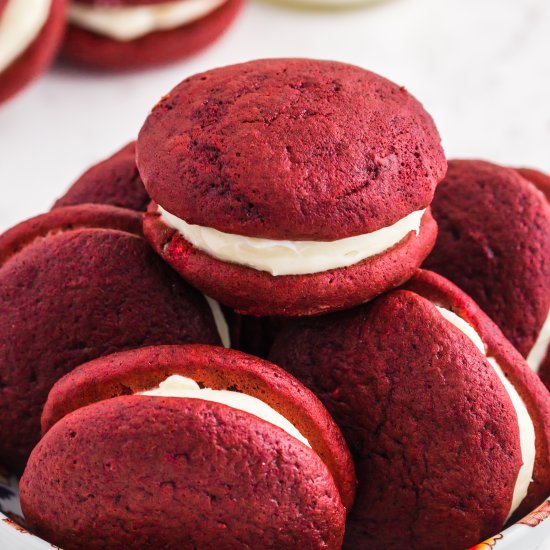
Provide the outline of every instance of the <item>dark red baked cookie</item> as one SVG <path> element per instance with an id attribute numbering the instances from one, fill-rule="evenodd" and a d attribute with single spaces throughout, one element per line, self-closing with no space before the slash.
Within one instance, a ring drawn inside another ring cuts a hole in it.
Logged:
<path id="1" fill-rule="evenodd" d="M 243 0 L 227 0 L 224 4 L 206 16 L 189 24 L 170 30 L 152 32 L 140 38 L 128 41 L 119 41 L 107 36 L 101 35 L 69 23 L 62 51 L 63 57 L 69 61 L 98 69 L 114 70 L 135 69 L 150 66 L 169 63 L 188 56 L 206 47 L 220 37 L 231 24 L 243 6 Z M 151 5 L 165 2 L 165 0 L 148 0 L 140 1 L 124 0 L 109 2 L 89 0 L 78 0 L 84 4 L 95 4 L 99 6 L 120 7 L 124 6 Z"/>
<path id="2" fill-rule="evenodd" d="M 352 504 L 355 485 L 352 460 L 339 429 L 315 396 L 285 372 L 271 364 L 239 352 L 206 346 L 160 346 L 111 355 L 80 366 L 52 388 L 43 416 L 44 437 L 34 451 L 21 482 L 21 499 L 26 519 L 38 534 L 64 548 L 148 548 L 152 545 L 163 548 L 340 548 L 343 537 L 346 506 Z M 152 389 L 174 374 L 196 381 L 200 387 L 244 393 L 261 400 L 293 424 L 309 446 L 284 429 L 239 408 L 203 398 L 144 396 L 139 393 Z"/>
<path id="3" fill-rule="evenodd" d="M 0 104 L 17 93 L 30 82 L 45 71 L 54 59 L 60 45 L 65 28 L 66 0 L 51 0 L 50 13 L 46 22 L 37 36 L 24 52 L 20 55 L 6 68 L 0 72 Z M 1 12 L 5 7 L 5 3 L 0 8 Z"/>
<path id="4" fill-rule="evenodd" d="M 449 171 L 443 182 L 438 186 L 432 207 L 433 214 L 438 223 L 439 231 L 436 246 L 422 266 L 443 275 L 467 292 L 496 323 L 515 347 L 526 357 L 533 346 L 548 314 L 550 306 L 550 208 L 544 196 L 514 170 L 482 161 L 457 160 L 449 162 Z"/>
<path id="5" fill-rule="evenodd" d="M 88 205 L 61 209 L 21 224 L 0 237 L 0 398 L 0 462 L 14 472 L 22 472 L 29 453 L 40 437 L 39 418 L 49 390 L 59 378 L 81 363 L 112 352 L 146 345 L 170 343 L 219 343 L 219 339 L 209 307 L 201 295 L 186 284 L 152 252 L 143 238 L 131 232 L 139 214 L 107 206 Z"/>
<path id="6" fill-rule="evenodd" d="M 300 59 L 258 60 L 209 71 L 186 79 L 159 102 L 144 124 L 137 142 L 137 163 L 146 188 L 154 201 L 145 219 L 144 232 L 157 251 L 188 280 L 223 303 L 245 314 L 299 316 L 349 307 L 365 301 L 409 278 L 433 245 L 436 229 L 428 209 L 436 185 L 445 173 L 446 163 L 433 120 L 406 90 L 373 73 L 342 63 Z M 299 274 L 272 275 L 270 271 L 221 260 L 195 246 L 159 216 L 157 205 L 186 223 L 214 229 L 232 235 L 279 240 L 328 242 L 373 233 L 427 208 L 418 235 L 412 230 L 382 251 L 348 266 Z"/>
<path id="7" fill-rule="evenodd" d="M 279 334 L 269 357 L 292 373 L 317 394 L 340 426 L 355 459 L 359 486 L 355 505 L 349 517 L 346 532 L 346 548 L 385 549 L 463 550 L 500 531 L 511 509 L 513 491 L 522 461 L 518 416 L 503 382 L 473 341 L 435 309 L 435 304 L 455 313 L 474 328 L 487 348 L 487 356 L 495 359 L 524 402 L 536 434 L 533 480 L 513 519 L 537 506 L 550 492 L 550 395 L 516 350 L 472 300 L 443 278 L 428 272 L 419 272 L 403 289 L 395 290 L 362 307 L 329 316 L 297 320 Z"/>
<path id="8" fill-rule="evenodd" d="M 140 211 L 145 211 L 150 200 L 135 164 L 135 142 L 131 142 L 109 158 L 93 166 L 84 173 L 54 205 L 52 209 L 68 206 L 89 203 L 105 204 Z"/>

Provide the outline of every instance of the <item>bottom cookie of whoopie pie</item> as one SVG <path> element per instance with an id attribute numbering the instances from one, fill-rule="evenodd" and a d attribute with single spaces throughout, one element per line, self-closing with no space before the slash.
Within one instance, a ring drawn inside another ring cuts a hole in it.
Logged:
<path id="1" fill-rule="evenodd" d="M 145 211 L 150 200 L 144 187 L 135 162 L 135 142 L 131 142 L 108 158 L 92 166 L 75 181 L 63 196 L 55 202 L 53 209 L 87 203 L 104 204 L 140 211 Z"/>
<path id="2" fill-rule="evenodd" d="M 77 1 L 73 2 L 69 14 L 69 22 L 61 54 L 66 60 L 96 69 L 117 70 L 133 69 L 169 63 L 193 54 L 209 45 L 222 35 L 231 24 L 243 6 L 243 0 L 181 0 L 174 2 L 141 2 L 139 6 L 132 2 L 124 1 L 117 6 L 99 6 Z M 196 15 L 203 12 L 201 18 Z"/>
<path id="3" fill-rule="evenodd" d="M 66 0 L 7 0 L 0 4 L 0 104 L 12 97 L 47 69 L 54 58 L 60 45 L 65 27 Z"/>
<path id="4" fill-rule="evenodd" d="M 322 317 L 297 320 L 278 335 L 269 358 L 296 376 L 320 398 L 339 425 L 354 456 L 359 484 L 355 505 L 348 517 L 345 547 L 350 549 L 425 550 L 463 550 L 499 532 L 507 522 L 516 519 L 541 503 L 550 494 L 550 395 L 516 350 L 472 300 L 445 279 L 428 272 L 419 272 L 403 288 L 392 291 L 359 308 Z"/>
<path id="5" fill-rule="evenodd" d="M 419 217 L 417 229 L 406 232 L 402 239 L 387 250 L 346 267 L 299 275 L 279 275 L 218 259 L 194 246 L 175 228 L 167 225 L 166 219 L 156 203 L 152 202 L 145 215 L 143 228 L 146 238 L 161 257 L 171 265 L 193 286 L 241 314 L 255 316 L 276 316 L 287 317 L 311 315 L 348 308 L 372 299 L 386 290 L 400 285 L 409 279 L 432 248 L 437 234 L 437 227 L 429 208 Z"/>
<path id="6" fill-rule="evenodd" d="M 287 373 L 269 363 L 236 351 L 206 346 L 159 346 L 119 353 L 83 365 L 58 382 L 51 392 L 42 417 L 44 436 L 32 454 L 20 485 L 22 509 L 33 531 L 68 550 L 79 548 L 257 548 L 341 548 L 346 511 L 353 501 L 355 480 L 351 458 L 337 427 L 316 397 Z"/>

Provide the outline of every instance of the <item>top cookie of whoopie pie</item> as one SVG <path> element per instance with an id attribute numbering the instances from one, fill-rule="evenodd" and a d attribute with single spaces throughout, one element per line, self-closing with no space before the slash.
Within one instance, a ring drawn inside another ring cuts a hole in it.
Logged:
<path id="1" fill-rule="evenodd" d="M 212 70 L 186 79 L 156 105 L 142 128 L 137 143 L 137 166 L 152 201 L 144 222 L 144 233 L 155 249 L 193 285 L 243 314 L 297 316 L 348 308 L 368 300 L 408 279 L 433 246 L 437 230 L 429 209 L 436 185 L 446 173 L 446 163 L 435 124 L 423 108 L 406 90 L 373 73 L 354 66 L 334 62 L 300 59 L 261 60 Z"/>

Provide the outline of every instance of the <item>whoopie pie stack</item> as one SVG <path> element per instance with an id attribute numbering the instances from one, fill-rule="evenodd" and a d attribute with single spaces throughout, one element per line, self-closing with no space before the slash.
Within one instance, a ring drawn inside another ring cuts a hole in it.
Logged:
<path id="1" fill-rule="evenodd" d="M 544 174 L 477 161 L 452 161 L 448 167 L 433 120 L 407 90 L 369 71 L 342 63 L 301 59 L 272 59 L 220 68 L 187 78 L 155 105 L 135 141 L 84 173 L 48 213 L 21 224 L 0 237 L 0 374 L 3 414 L 0 461 L 19 474 L 21 503 L 28 528 L 62 548 L 271 548 L 463 550 L 493 535 L 537 506 L 550 494 L 550 394 L 534 370 L 545 376 L 550 277 L 550 208 L 541 191 Z M 82 12 L 101 14 L 100 2 L 81 2 Z M 74 29 L 84 45 L 92 28 Z M 102 47 L 115 49 L 110 37 L 95 38 Z"/>

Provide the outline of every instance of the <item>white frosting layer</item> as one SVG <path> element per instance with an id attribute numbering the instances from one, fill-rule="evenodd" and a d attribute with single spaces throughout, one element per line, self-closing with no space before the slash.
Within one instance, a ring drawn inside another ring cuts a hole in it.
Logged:
<path id="1" fill-rule="evenodd" d="M 523 463 L 517 477 L 510 510 L 507 519 L 514 513 L 527 494 L 532 478 L 534 469 L 536 452 L 535 439 L 535 429 L 525 404 L 512 384 L 506 377 L 494 357 L 487 357 L 488 361 L 492 366 L 507 392 L 515 409 L 518 421 L 522 459 Z M 476 346 L 482 354 L 486 356 L 486 348 L 481 338 L 475 329 L 463 319 L 451 311 L 447 309 L 436 306 L 441 315 L 465 334 Z"/>
<path id="2" fill-rule="evenodd" d="M 210 308 L 213 315 L 217 330 L 221 340 L 224 347 L 229 348 L 231 347 L 231 342 L 229 328 L 226 320 L 220 305 L 217 301 L 205 295 L 205 298 Z"/>
<path id="3" fill-rule="evenodd" d="M 543 361 L 547 354 L 550 343 L 550 311 L 543 325 L 536 341 L 533 347 L 530 351 L 526 359 L 528 364 L 534 372 L 538 372 Z"/>
<path id="4" fill-rule="evenodd" d="M 48 19 L 52 0 L 9 0 L 0 18 L 0 73 L 8 67 L 33 43 Z"/>
<path id="5" fill-rule="evenodd" d="M 142 6 L 108 7 L 100 7 L 74 2 L 70 5 L 69 20 L 74 25 L 119 41 L 131 41 L 156 31 L 170 30 L 193 22 L 204 17 L 222 5 L 227 0 L 183 0 Z"/>
<path id="6" fill-rule="evenodd" d="M 163 222 L 180 233 L 187 241 L 200 250 L 219 260 L 249 267 L 258 270 L 267 272 L 275 276 L 312 274 L 350 266 L 390 249 L 404 239 L 411 231 L 418 235 L 424 210 L 413 212 L 393 225 L 370 233 L 328 242 L 316 241 L 303 241 L 275 240 L 224 233 L 212 228 L 189 224 L 160 207 L 157 207 Z"/>
<path id="7" fill-rule="evenodd" d="M 202 388 L 192 379 L 178 375 L 172 375 L 160 384 L 158 388 L 140 393 L 140 395 L 165 397 L 191 398 L 220 403 L 256 416 L 284 430 L 290 435 L 310 447 L 308 440 L 304 437 L 294 425 L 269 405 L 257 398 L 240 392 L 225 390 L 216 390 L 208 388 Z"/>

